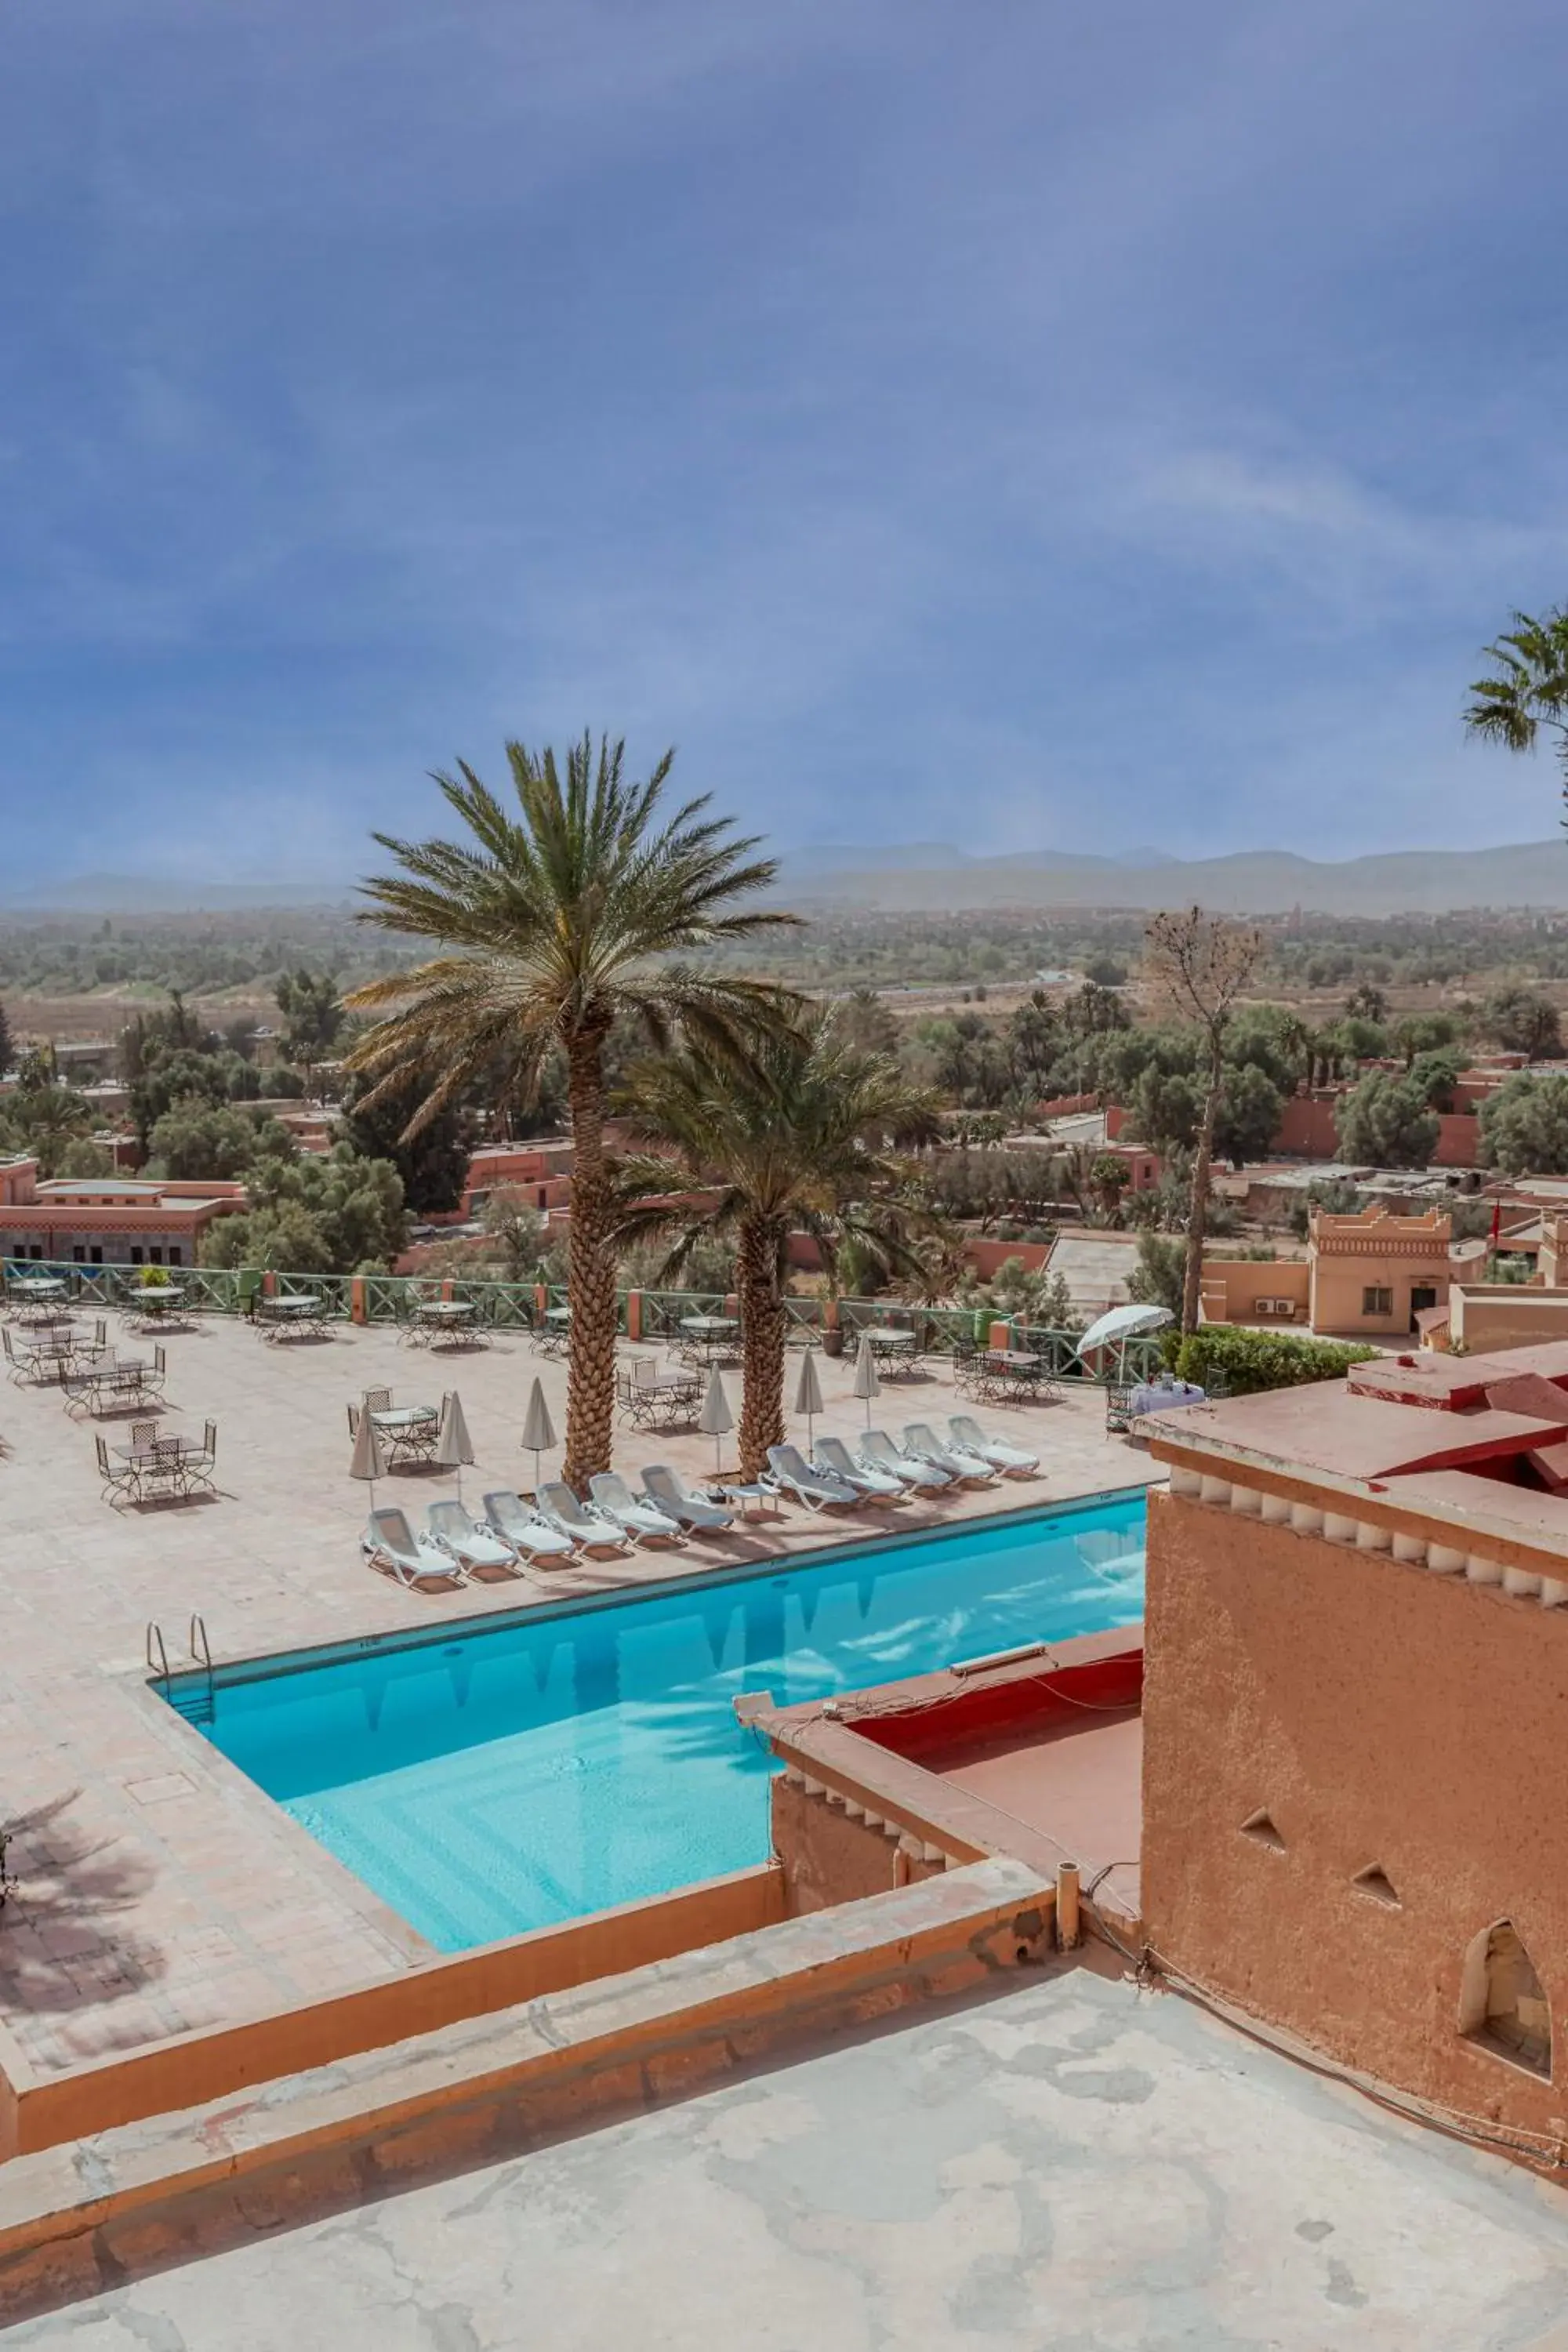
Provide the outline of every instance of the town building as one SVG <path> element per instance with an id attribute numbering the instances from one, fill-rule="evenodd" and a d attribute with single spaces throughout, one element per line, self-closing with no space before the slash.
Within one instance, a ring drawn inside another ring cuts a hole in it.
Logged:
<path id="1" fill-rule="evenodd" d="M 117 1174 L 89 1179 L 40 1181 L 34 1157 L 0 1160 L 0 1261 L 33 1260 L 83 1265 L 190 1266 L 197 1263 L 200 1239 L 216 1219 L 246 1208 L 245 1187 L 236 1181 L 137 1180 Z"/>
<path id="2" fill-rule="evenodd" d="M 1141 1425 L 1172 1483 L 1150 1496 L 1143 1699 L 1142 1910 L 1150 1958 L 1171 1977 L 1300 2037 L 1340 2062 L 1531 2153 L 1561 2149 L 1568 2014 L 1568 1826 L 1551 1799 L 1561 1775 L 1563 1689 L 1568 1686 L 1568 1342 L 1489 1359 L 1402 1356 L 1361 1365 L 1347 1380 L 1152 1416 Z"/>
<path id="3" fill-rule="evenodd" d="M 1400 1217 L 1374 1204 L 1360 1212 L 1339 1215 L 1314 1207 L 1309 1223 L 1310 1320 L 1314 1332 L 1393 1338 L 1415 1332 L 1420 1314 L 1446 1304 L 1455 1270 L 1451 1216 L 1436 1207 L 1418 1215 Z M 1476 1244 L 1475 1253 L 1484 1257 L 1484 1244 Z"/>
<path id="4" fill-rule="evenodd" d="M 477 1216 L 495 1192 L 521 1192 L 530 1206 L 543 1213 L 570 1204 L 573 1148 L 569 1139 L 524 1143 L 479 1146 L 470 1156 L 460 1212 L 465 1219 Z"/>

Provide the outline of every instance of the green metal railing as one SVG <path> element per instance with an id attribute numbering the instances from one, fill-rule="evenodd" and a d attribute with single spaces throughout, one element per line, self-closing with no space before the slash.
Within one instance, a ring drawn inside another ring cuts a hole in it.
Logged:
<path id="1" fill-rule="evenodd" d="M 965 1347 L 986 1346 L 994 1324 L 1006 1327 L 1013 1345 L 1042 1356 L 1057 1380 L 1098 1384 L 1135 1382 L 1157 1371 L 1163 1360 L 1157 1339 L 1131 1338 L 1097 1355 L 1094 1367 L 1081 1361 L 1075 1333 L 1001 1317 L 987 1308 L 914 1306 L 892 1301 L 791 1296 L 785 1302 L 792 1344 L 820 1344 L 833 1313 L 851 1350 L 861 1331 L 891 1324 L 914 1328 L 921 1353 L 941 1358 Z M 296 1274 L 279 1270 L 269 1276 L 276 1295 L 313 1297 L 330 1319 L 351 1319 L 357 1288 L 361 1318 L 369 1324 L 403 1325 L 412 1321 L 416 1304 L 443 1295 L 472 1300 L 485 1327 L 523 1330 L 535 1327 L 542 1311 L 568 1303 L 563 1286 L 461 1276 Z M 83 1308 L 124 1307 L 153 1286 L 146 1267 L 9 1259 L 0 1265 L 0 1298 L 16 1279 L 43 1276 L 63 1281 L 70 1302 Z M 258 1270 L 177 1267 L 166 1272 L 191 1308 L 220 1315 L 242 1315 L 261 1285 Z M 725 1297 L 713 1292 L 643 1290 L 639 1295 L 640 1339 L 653 1344 L 676 1340 L 685 1317 L 724 1312 Z M 628 1330 L 628 1292 L 618 1298 L 618 1329 Z"/>

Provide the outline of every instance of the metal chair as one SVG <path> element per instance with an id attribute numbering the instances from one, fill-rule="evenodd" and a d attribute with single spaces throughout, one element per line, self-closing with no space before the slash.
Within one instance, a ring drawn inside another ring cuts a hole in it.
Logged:
<path id="1" fill-rule="evenodd" d="M 137 1465 L 132 1463 L 117 1464 L 110 1459 L 103 1433 L 95 1433 L 97 1465 L 102 1487 L 103 1498 L 115 1503 L 128 1496 L 134 1499 L 140 1494 L 140 1482 Z"/>

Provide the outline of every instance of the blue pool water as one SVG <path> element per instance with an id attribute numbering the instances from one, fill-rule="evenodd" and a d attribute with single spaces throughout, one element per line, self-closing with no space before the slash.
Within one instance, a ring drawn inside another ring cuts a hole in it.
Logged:
<path id="1" fill-rule="evenodd" d="M 763 1861 L 768 1853 L 767 1752 L 734 1722 L 730 1704 L 738 1692 L 768 1688 L 782 1705 L 867 1686 L 1032 1642 L 1059 1640 L 1133 1622 L 1142 1613 L 1144 1502 L 1142 1492 L 880 1546 L 861 1545 L 786 1570 L 727 1577 L 604 1603 L 530 1612 L 457 1634 L 219 1678 L 207 1738 L 437 1948 L 454 1951 Z"/>

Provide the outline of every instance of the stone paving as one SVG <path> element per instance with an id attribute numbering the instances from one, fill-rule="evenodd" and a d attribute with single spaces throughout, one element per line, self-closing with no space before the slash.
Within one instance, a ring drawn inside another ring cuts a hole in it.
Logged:
<path id="1" fill-rule="evenodd" d="M 1041 1477 L 889 1509 L 813 1516 L 796 1507 L 729 1535 L 534 1577 L 411 1591 L 363 1564 L 357 1549 L 368 1493 L 350 1478 L 346 1405 L 369 1386 L 389 1386 L 401 1404 L 458 1389 L 478 1458 L 462 1475 L 465 1496 L 532 1482 L 517 1439 L 532 1376 L 541 1375 L 558 1431 L 564 1426 L 565 1369 L 507 1332 L 480 1350 L 433 1354 L 399 1346 L 391 1328 L 336 1326 L 328 1340 L 268 1343 L 245 1324 L 216 1317 L 168 1339 L 168 1429 L 197 1434 L 207 1417 L 219 1424 L 216 1499 L 117 1509 L 100 1499 L 92 1431 L 124 1443 L 124 1423 L 73 1422 L 56 1390 L 0 1388 L 0 1822 L 14 1830 L 9 1861 L 19 1885 L 0 1916 L 0 2021 L 34 2067 L 44 2072 L 378 1979 L 430 1955 L 420 1938 L 149 1691 L 143 1644 L 149 1623 L 162 1627 L 171 1665 L 186 1664 L 190 1619 L 200 1613 L 216 1661 L 445 1621 L 883 1532 L 1146 1481 L 1148 1456 L 1104 1433 L 1102 1400 L 1081 1391 L 1051 1406 L 984 1409 L 982 1419 L 1041 1449 Z M 713 1471 L 712 1439 L 624 1432 L 616 1440 L 619 1466 L 669 1460 L 693 1479 Z M 942 1415 L 957 1403 L 946 1373 L 888 1384 L 873 1415 L 885 1426 Z M 864 1421 L 848 1361 L 823 1364 L 824 1430 L 852 1435 Z M 376 1491 L 420 1517 L 427 1502 L 454 1491 L 451 1473 L 394 1474 Z M 739 1372 L 726 1381 L 738 1410 Z"/>
<path id="2" fill-rule="evenodd" d="M 1010 1982 L 1006 1992 L 827 2047 L 657 2111 L 286 2231 L 255 2221 L 256 2240 L 0 2332 L 5 2347 L 56 2346 L 79 2352 L 273 2352 L 278 2345 L 375 2347 L 378 2352 L 666 2352 L 743 2345 L 760 2352 L 888 2352 L 890 2347 L 984 2352 L 998 2345 L 1095 2352 L 1563 2352 L 1568 2292 L 1568 2211 L 1560 2194 L 1505 2163 L 1410 2126 L 1256 2045 L 1173 1995 L 1145 1994 L 1079 1968 Z"/>

